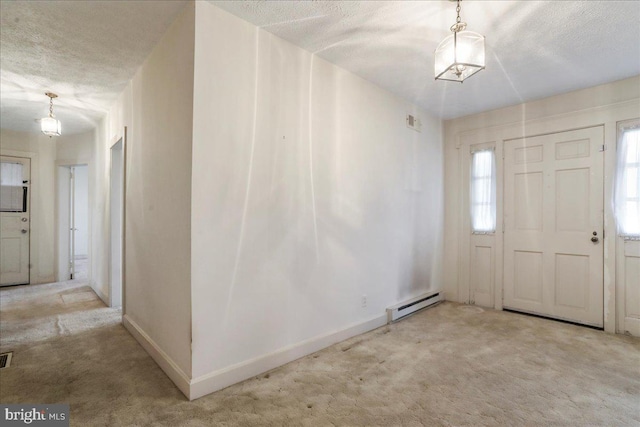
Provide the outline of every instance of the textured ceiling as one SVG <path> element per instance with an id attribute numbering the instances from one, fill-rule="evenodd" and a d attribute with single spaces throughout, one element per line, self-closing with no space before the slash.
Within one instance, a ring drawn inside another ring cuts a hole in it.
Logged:
<path id="1" fill-rule="evenodd" d="M 487 69 L 463 83 L 433 81 L 433 52 L 455 19 L 455 4 L 448 1 L 211 1 L 216 5 L 415 103 L 439 117 L 452 118 L 604 83 L 640 74 L 640 1 L 479 1 L 470 0 L 462 2 L 462 16 L 471 29 L 487 37 Z M 90 130 L 122 90 L 184 5 L 182 1 L 2 1 L 0 5 L 0 126 L 16 130 L 38 131 L 36 119 L 47 115 L 47 99 L 43 93 L 49 90 L 60 94 L 54 108 L 66 134 Z"/>
<path id="2" fill-rule="evenodd" d="M 455 21 L 455 4 L 447 1 L 210 1 L 215 5 L 407 99 L 442 118 L 453 118 L 618 80 L 640 74 L 640 1 L 469 1 L 461 2 L 463 21 L 468 22 L 468 29 L 486 35 L 486 69 L 461 84 L 434 80 L 433 53 L 440 41 L 450 33 L 448 29 Z"/>
<path id="3" fill-rule="evenodd" d="M 60 96 L 54 103 L 54 112 L 62 123 L 63 135 L 91 130 L 130 80 L 184 5 L 183 1 L 13 1 L 1 0 L 0 5 L 0 114 L 2 127 L 22 131 L 39 131 L 39 125 L 35 120 L 48 114 L 48 98 L 43 94 L 50 90 Z"/>

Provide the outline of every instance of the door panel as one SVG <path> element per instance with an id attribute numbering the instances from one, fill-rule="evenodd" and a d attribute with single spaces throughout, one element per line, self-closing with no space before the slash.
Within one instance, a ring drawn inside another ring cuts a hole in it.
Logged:
<path id="1" fill-rule="evenodd" d="M 543 206 L 543 176 L 541 172 L 530 172 L 528 173 L 520 173 L 515 175 L 515 186 L 514 190 L 515 206 L 515 227 L 519 230 L 529 230 L 542 231 L 543 214 L 542 210 Z"/>
<path id="2" fill-rule="evenodd" d="M 21 236 L 15 237 L 4 237 L 1 241 L 2 265 L 2 270 L 4 274 L 13 273 L 20 273 L 21 255 Z M 6 230 L 13 227 L 2 227 Z M 6 225 L 6 223 L 2 225 Z"/>
<path id="3" fill-rule="evenodd" d="M 626 290 L 625 311 L 626 316 L 631 319 L 633 318 L 640 319 L 640 283 L 638 283 L 638 278 L 640 278 L 640 257 L 626 256 L 625 259 L 625 286 Z"/>
<path id="4" fill-rule="evenodd" d="M 603 127 L 590 128 L 510 141 L 505 142 L 504 157 L 504 307 L 596 326 L 603 327 L 603 156 L 600 148 L 603 143 Z"/>
<path id="5" fill-rule="evenodd" d="M 473 279 L 471 287 L 471 296 L 470 300 L 472 304 L 492 308 L 494 307 L 494 300 L 493 296 L 494 292 L 493 286 L 494 280 L 495 262 L 494 250 L 492 246 L 493 236 L 480 235 L 476 235 L 474 240 L 478 243 L 472 246 L 472 256 L 471 271 L 473 271 Z"/>
<path id="6" fill-rule="evenodd" d="M 555 265 L 556 269 L 555 276 L 555 305 L 560 306 L 571 307 L 579 309 L 588 309 L 589 294 L 586 292 L 587 288 L 583 285 L 589 282 L 589 257 L 581 255 L 561 254 L 555 254 Z"/>
<path id="7" fill-rule="evenodd" d="M 622 300 L 624 305 L 621 311 L 620 328 L 621 332 L 627 333 L 636 336 L 640 336 L 640 241 L 630 241 L 621 242 L 623 256 L 621 260 L 622 268 L 618 270 L 621 273 L 617 279 L 621 281 L 622 287 L 621 292 Z"/>
<path id="8" fill-rule="evenodd" d="M 0 156 L 0 191 L 2 199 L 0 205 L 0 286 L 29 283 L 29 251 L 30 217 L 29 213 L 30 207 L 29 199 L 30 175 L 30 159 L 26 158 L 7 156 Z"/>
<path id="9" fill-rule="evenodd" d="M 514 262 L 513 266 L 514 272 L 514 299 L 518 300 L 529 309 L 533 309 L 542 303 L 543 289 L 543 257 L 541 252 L 516 251 L 514 253 Z"/>
<path id="10" fill-rule="evenodd" d="M 589 229 L 589 212 L 590 199 L 589 178 L 590 169 L 586 168 L 579 169 L 561 170 L 556 171 L 556 232 L 563 232 L 584 231 Z"/>

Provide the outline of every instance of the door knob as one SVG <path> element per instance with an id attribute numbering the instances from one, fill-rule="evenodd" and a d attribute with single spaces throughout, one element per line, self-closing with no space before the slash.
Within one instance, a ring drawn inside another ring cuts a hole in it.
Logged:
<path id="1" fill-rule="evenodd" d="M 26 229 L 22 229 L 21 232 L 22 234 L 26 234 L 28 230 Z"/>
<path id="2" fill-rule="evenodd" d="M 595 236 L 591 238 L 591 240 L 593 243 L 597 243 L 599 240 L 599 238 Z"/>

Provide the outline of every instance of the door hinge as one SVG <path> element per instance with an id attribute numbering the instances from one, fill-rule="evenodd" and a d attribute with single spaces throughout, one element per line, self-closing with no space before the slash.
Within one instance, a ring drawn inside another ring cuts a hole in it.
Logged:
<path id="1" fill-rule="evenodd" d="M 605 145 L 601 145 L 600 149 L 599 150 L 600 152 L 604 152 L 606 150 L 606 146 Z"/>

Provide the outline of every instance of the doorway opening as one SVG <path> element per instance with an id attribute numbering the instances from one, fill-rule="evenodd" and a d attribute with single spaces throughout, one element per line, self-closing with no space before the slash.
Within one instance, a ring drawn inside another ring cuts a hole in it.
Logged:
<path id="1" fill-rule="evenodd" d="M 113 307 L 122 307 L 123 297 L 123 262 L 124 248 L 123 244 L 124 222 L 124 143 L 122 137 L 111 147 L 110 154 L 111 163 L 110 178 L 110 262 L 109 271 L 110 293 L 110 305 Z"/>
<path id="2" fill-rule="evenodd" d="M 58 171 L 58 257 L 58 281 L 75 280 L 89 280 L 89 188 L 88 165 L 71 165 L 69 166 L 59 166 Z"/>

